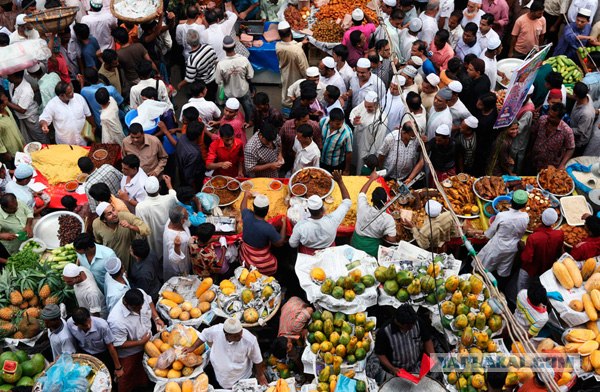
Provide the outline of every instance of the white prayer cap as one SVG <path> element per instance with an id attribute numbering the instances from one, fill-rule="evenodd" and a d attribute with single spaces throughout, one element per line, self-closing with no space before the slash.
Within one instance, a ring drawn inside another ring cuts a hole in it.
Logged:
<path id="1" fill-rule="evenodd" d="M 306 69 L 306 73 L 307 77 L 317 77 L 319 76 L 319 72 L 318 67 L 316 67 L 312 66 L 314 67 L 309 67 Z"/>
<path id="2" fill-rule="evenodd" d="M 242 330 L 242 325 L 239 319 L 233 318 L 229 318 L 227 319 L 226 319 L 223 325 L 223 331 L 228 334 L 236 334 L 241 332 Z"/>
<path id="3" fill-rule="evenodd" d="M 416 65 L 414 66 L 421 66 L 423 65 L 423 61 L 420 57 L 416 56 L 411 56 L 410 60 Z"/>
<path id="4" fill-rule="evenodd" d="M 356 21 L 360 21 L 364 19 L 364 13 L 360 8 L 356 8 L 352 13 L 351 15 L 353 20 Z"/>
<path id="5" fill-rule="evenodd" d="M 269 206 L 269 198 L 264 195 L 260 194 L 256 196 L 253 203 L 255 207 L 260 208 L 265 208 Z"/>
<path id="6" fill-rule="evenodd" d="M 321 209 L 323 205 L 323 201 L 320 197 L 316 195 L 313 195 L 309 197 L 307 205 L 308 209 L 311 210 L 317 211 Z"/>
<path id="7" fill-rule="evenodd" d="M 498 49 L 501 45 L 501 42 L 499 38 L 495 36 L 494 36 L 490 38 L 487 43 L 487 49 L 490 50 L 494 50 Z"/>
<path id="8" fill-rule="evenodd" d="M 240 105 L 239 101 L 235 98 L 228 98 L 225 105 L 227 109 L 233 110 L 238 110 L 240 106 Z"/>
<path id="9" fill-rule="evenodd" d="M 403 74 L 412 78 L 415 78 L 417 74 L 417 71 L 413 66 L 409 65 L 404 68 L 403 68 L 402 72 Z"/>
<path id="10" fill-rule="evenodd" d="M 27 72 L 31 74 L 31 73 L 35 73 L 39 71 L 41 67 L 39 64 L 39 63 L 36 62 L 35 64 L 27 69 Z"/>
<path id="11" fill-rule="evenodd" d="M 436 135 L 447 136 L 451 135 L 450 134 L 450 128 L 445 124 L 440 124 L 442 125 L 438 126 L 435 132 Z"/>
<path id="12" fill-rule="evenodd" d="M 146 179 L 144 186 L 144 188 L 148 194 L 153 194 L 158 192 L 160 187 L 160 185 L 158 180 L 155 176 L 151 176 Z"/>
<path id="13" fill-rule="evenodd" d="M 335 68 L 335 61 L 332 56 L 328 56 L 324 58 L 323 57 L 322 61 L 325 67 L 332 69 Z"/>
<path id="14" fill-rule="evenodd" d="M 530 88 L 529 87 L 528 95 L 530 95 L 534 93 L 535 89 L 534 85 L 532 84 Z"/>
<path id="15" fill-rule="evenodd" d="M 103 2 L 100 0 L 90 0 L 90 6 L 94 8 L 101 8 L 103 6 Z"/>
<path id="16" fill-rule="evenodd" d="M 109 203 L 105 202 L 100 202 L 97 206 L 95 211 L 98 216 L 101 217 L 104 212 L 110 205 Z"/>
<path id="17" fill-rule="evenodd" d="M 479 122 L 477 118 L 471 115 L 464 119 L 466 125 L 470 128 L 477 128 Z"/>
<path id="18" fill-rule="evenodd" d="M 434 200 L 428 200 L 425 206 L 425 210 L 428 215 L 432 218 L 439 216 L 442 210 L 442 204 Z"/>
<path id="19" fill-rule="evenodd" d="M 448 87 L 452 92 L 457 93 L 461 93 L 463 87 L 461 82 L 457 81 L 453 81 L 448 84 Z"/>
<path id="20" fill-rule="evenodd" d="M 383 0 L 383 3 L 388 6 L 391 7 L 396 7 L 397 4 L 396 0 Z"/>
<path id="21" fill-rule="evenodd" d="M 558 215 L 554 208 L 547 208 L 543 211 L 542 216 L 542 220 L 543 224 L 547 226 L 551 226 L 555 224 L 558 219 Z"/>
<path id="22" fill-rule="evenodd" d="M 17 166 L 14 172 L 14 176 L 17 180 L 21 180 L 26 179 L 33 176 L 34 172 L 33 166 L 23 163 Z"/>
<path id="23" fill-rule="evenodd" d="M 377 93 L 373 91 L 369 91 L 365 96 L 364 101 L 365 99 L 365 102 L 373 103 L 377 102 L 378 98 L 378 97 Z"/>
<path id="24" fill-rule="evenodd" d="M 122 266 L 120 259 L 117 257 L 111 257 L 106 261 L 105 266 L 106 272 L 110 274 L 111 275 L 117 274 L 121 269 L 121 264 Z"/>
<path id="25" fill-rule="evenodd" d="M 578 11 L 578 15 L 581 15 L 590 18 L 591 16 L 591 10 L 586 8 L 580 8 Z"/>
<path id="26" fill-rule="evenodd" d="M 24 17 L 25 19 L 25 14 L 20 14 L 18 15 L 17 15 L 15 24 L 18 26 L 21 26 L 26 24 L 28 22 L 25 22 Z"/>
<path id="27" fill-rule="evenodd" d="M 278 23 L 278 30 L 283 30 L 290 29 L 291 26 L 290 25 L 287 21 L 282 21 Z"/>
<path id="28" fill-rule="evenodd" d="M 433 86 L 437 86 L 440 82 L 440 78 L 434 73 L 431 73 L 425 77 L 429 84 L 430 84 Z"/>
<path id="29" fill-rule="evenodd" d="M 69 263 L 64 266 L 63 273 L 62 273 L 64 277 L 71 278 L 77 277 L 80 273 L 81 272 L 81 268 L 75 264 L 73 263 Z"/>
<path id="30" fill-rule="evenodd" d="M 371 65 L 370 61 L 366 58 L 360 58 L 357 62 L 356 68 L 365 68 L 369 69 L 371 66 Z"/>
<path id="31" fill-rule="evenodd" d="M 400 87 L 404 86 L 406 82 L 406 78 L 404 76 L 400 75 L 395 75 L 392 79 L 391 84 L 400 86 Z"/>
<path id="32" fill-rule="evenodd" d="M 409 24 L 409 30 L 413 32 L 418 32 L 422 29 L 423 23 L 421 19 L 419 18 L 412 18 Z"/>
<path id="33" fill-rule="evenodd" d="M 469 0 L 468 2 L 475 4 L 480 5 L 482 4 L 482 0 Z"/>

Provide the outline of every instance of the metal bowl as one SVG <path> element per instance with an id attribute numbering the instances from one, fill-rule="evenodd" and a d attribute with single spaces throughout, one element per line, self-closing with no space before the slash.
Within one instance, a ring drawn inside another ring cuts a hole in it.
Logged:
<path id="1" fill-rule="evenodd" d="M 510 82 L 513 72 L 523 64 L 524 60 L 513 58 L 508 58 L 498 61 L 497 66 L 497 70 L 504 73 Z M 508 84 L 504 84 L 501 79 L 497 79 L 497 83 L 506 89 L 508 86 Z M 493 89 L 496 86 L 492 86 Z"/>
<path id="2" fill-rule="evenodd" d="M 83 219 L 78 215 L 72 212 L 66 211 L 57 211 L 44 216 L 36 223 L 33 229 L 33 237 L 38 238 L 46 244 L 47 249 L 54 249 L 60 247 L 60 241 L 58 236 L 59 226 L 59 222 L 58 218 L 63 215 L 70 215 L 75 217 L 81 222 L 81 232 L 85 232 L 85 225 Z"/>
<path id="3" fill-rule="evenodd" d="M 555 194 L 543 187 L 539 180 L 540 174 L 541 173 L 538 173 L 536 179 L 539 188 L 558 198 L 558 197 L 562 197 L 571 195 L 575 189 L 575 183 L 571 177 L 571 180 L 572 186 L 570 191 L 568 193 L 562 194 Z"/>

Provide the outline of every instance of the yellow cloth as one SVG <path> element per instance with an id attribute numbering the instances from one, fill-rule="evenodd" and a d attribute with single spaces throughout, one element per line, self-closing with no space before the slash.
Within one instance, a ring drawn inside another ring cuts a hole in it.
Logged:
<path id="1" fill-rule="evenodd" d="M 51 145 L 38 151 L 31 153 L 32 161 L 34 167 L 45 176 L 49 184 L 53 185 L 70 181 L 75 179 L 81 172 L 76 163 L 80 157 L 87 156 L 89 152 L 87 149 L 78 146 L 60 145 Z"/>
<path id="2" fill-rule="evenodd" d="M 285 198 L 288 193 L 288 186 L 282 185 L 281 189 L 276 191 L 270 189 L 269 185 L 273 179 L 271 178 L 253 178 L 250 180 L 254 185 L 250 192 L 255 192 L 267 196 L 269 200 L 269 211 L 266 219 L 270 219 L 279 215 L 286 215 L 288 207 L 285 203 Z M 236 211 L 240 211 L 240 207 L 243 196 L 243 193 L 238 200 L 233 205 Z M 252 200 L 248 200 L 248 204 L 249 208 L 252 208 Z"/>
<path id="3" fill-rule="evenodd" d="M 350 195 L 352 202 L 352 206 L 340 226 L 346 226 L 353 227 L 356 223 L 357 203 L 360 190 L 368 180 L 368 178 L 363 176 L 343 176 L 343 181 Z M 331 195 L 334 199 L 333 203 L 324 203 L 327 213 L 331 213 L 339 206 L 342 201 L 341 193 L 337 182 Z M 374 190 L 381 185 L 377 181 L 371 185 L 366 193 L 367 199 L 370 202 Z"/>

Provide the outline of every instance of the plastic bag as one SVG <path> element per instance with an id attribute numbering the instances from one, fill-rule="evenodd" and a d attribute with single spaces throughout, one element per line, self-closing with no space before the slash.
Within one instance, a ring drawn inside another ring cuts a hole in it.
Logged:
<path id="1" fill-rule="evenodd" d="M 211 211 L 216 207 L 218 207 L 218 200 L 215 196 L 214 194 L 209 194 L 200 192 L 196 194 L 196 196 L 199 200 L 204 211 Z"/>
<path id="2" fill-rule="evenodd" d="M 356 390 L 356 384 L 357 384 L 356 380 L 343 376 L 345 375 L 340 375 L 336 385 L 335 392 L 355 392 Z"/>
<path id="3" fill-rule="evenodd" d="M 163 370 L 169 368 L 177 358 L 176 354 L 175 349 L 171 348 L 164 352 L 159 356 L 157 361 L 156 368 Z"/>
<path id="4" fill-rule="evenodd" d="M 46 371 L 46 375 L 39 379 L 43 392 L 78 392 L 88 390 L 89 384 L 86 378 L 92 369 L 90 366 L 73 362 L 72 355 L 64 354 Z"/>

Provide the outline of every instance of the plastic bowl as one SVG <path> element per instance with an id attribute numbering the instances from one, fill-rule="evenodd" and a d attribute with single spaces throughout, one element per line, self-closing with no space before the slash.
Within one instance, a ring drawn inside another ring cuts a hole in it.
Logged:
<path id="1" fill-rule="evenodd" d="M 81 173 L 76 176 L 76 180 L 79 184 L 83 184 L 87 179 L 89 176 L 89 174 L 85 173 Z"/>
<path id="2" fill-rule="evenodd" d="M 497 215 L 499 212 L 497 206 L 500 202 L 505 201 L 511 202 L 510 201 L 512 200 L 512 196 L 502 195 L 497 197 L 493 200 L 492 205 L 493 208 Z"/>
<path id="3" fill-rule="evenodd" d="M 98 161 L 100 161 L 105 160 L 108 156 L 108 151 L 104 149 L 97 149 L 99 150 L 95 150 L 92 154 L 92 158 L 93 158 Z"/>
<path id="4" fill-rule="evenodd" d="M 240 188 L 240 184 L 238 181 L 234 180 L 233 180 L 228 183 L 227 184 L 226 186 L 228 190 L 233 192 L 239 190 Z"/>
<path id="5" fill-rule="evenodd" d="M 282 189 L 283 187 L 283 185 L 281 181 L 277 180 L 272 180 L 269 184 L 269 188 L 274 191 L 278 191 Z"/>
<path id="6" fill-rule="evenodd" d="M 24 147 L 23 151 L 29 154 L 33 153 L 42 149 L 42 144 L 39 142 L 31 142 L 24 146 Z"/>
<path id="7" fill-rule="evenodd" d="M 240 187 L 242 191 L 250 191 L 252 188 L 253 190 L 254 184 L 249 180 L 245 180 L 247 181 L 242 182 Z"/>
<path id="8" fill-rule="evenodd" d="M 68 192 L 73 192 L 78 188 L 79 184 L 80 183 L 76 180 L 73 180 L 66 183 L 65 184 L 65 190 Z"/>
<path id="9" fill-rule="evenodd" d="M 133 109 L 128 112 L 125 116 L 125 123 L 128 128 L 129 128 L 132 122 L 138 115 L 137 109 Z M 154 122 L 154 126 L 149 128 L 145 128 L 143 129 L 144 133 L 151 134 L 155 133 L 158 127 L 159 119 L 160 118 L 157 118 L 153 120 Z"/>
<path id="10" fill-rule="evenodd" d="M 491 214 L 488 212 L 488 208 L 491 208 L 495 213 L 495 209 L 493 207 L 491 202 L 486 202 L 484 206 L 483 207 L 483 212 L 486 217 L 490 218 L 496 214 L 494 213 L 495 214 Z"/>

